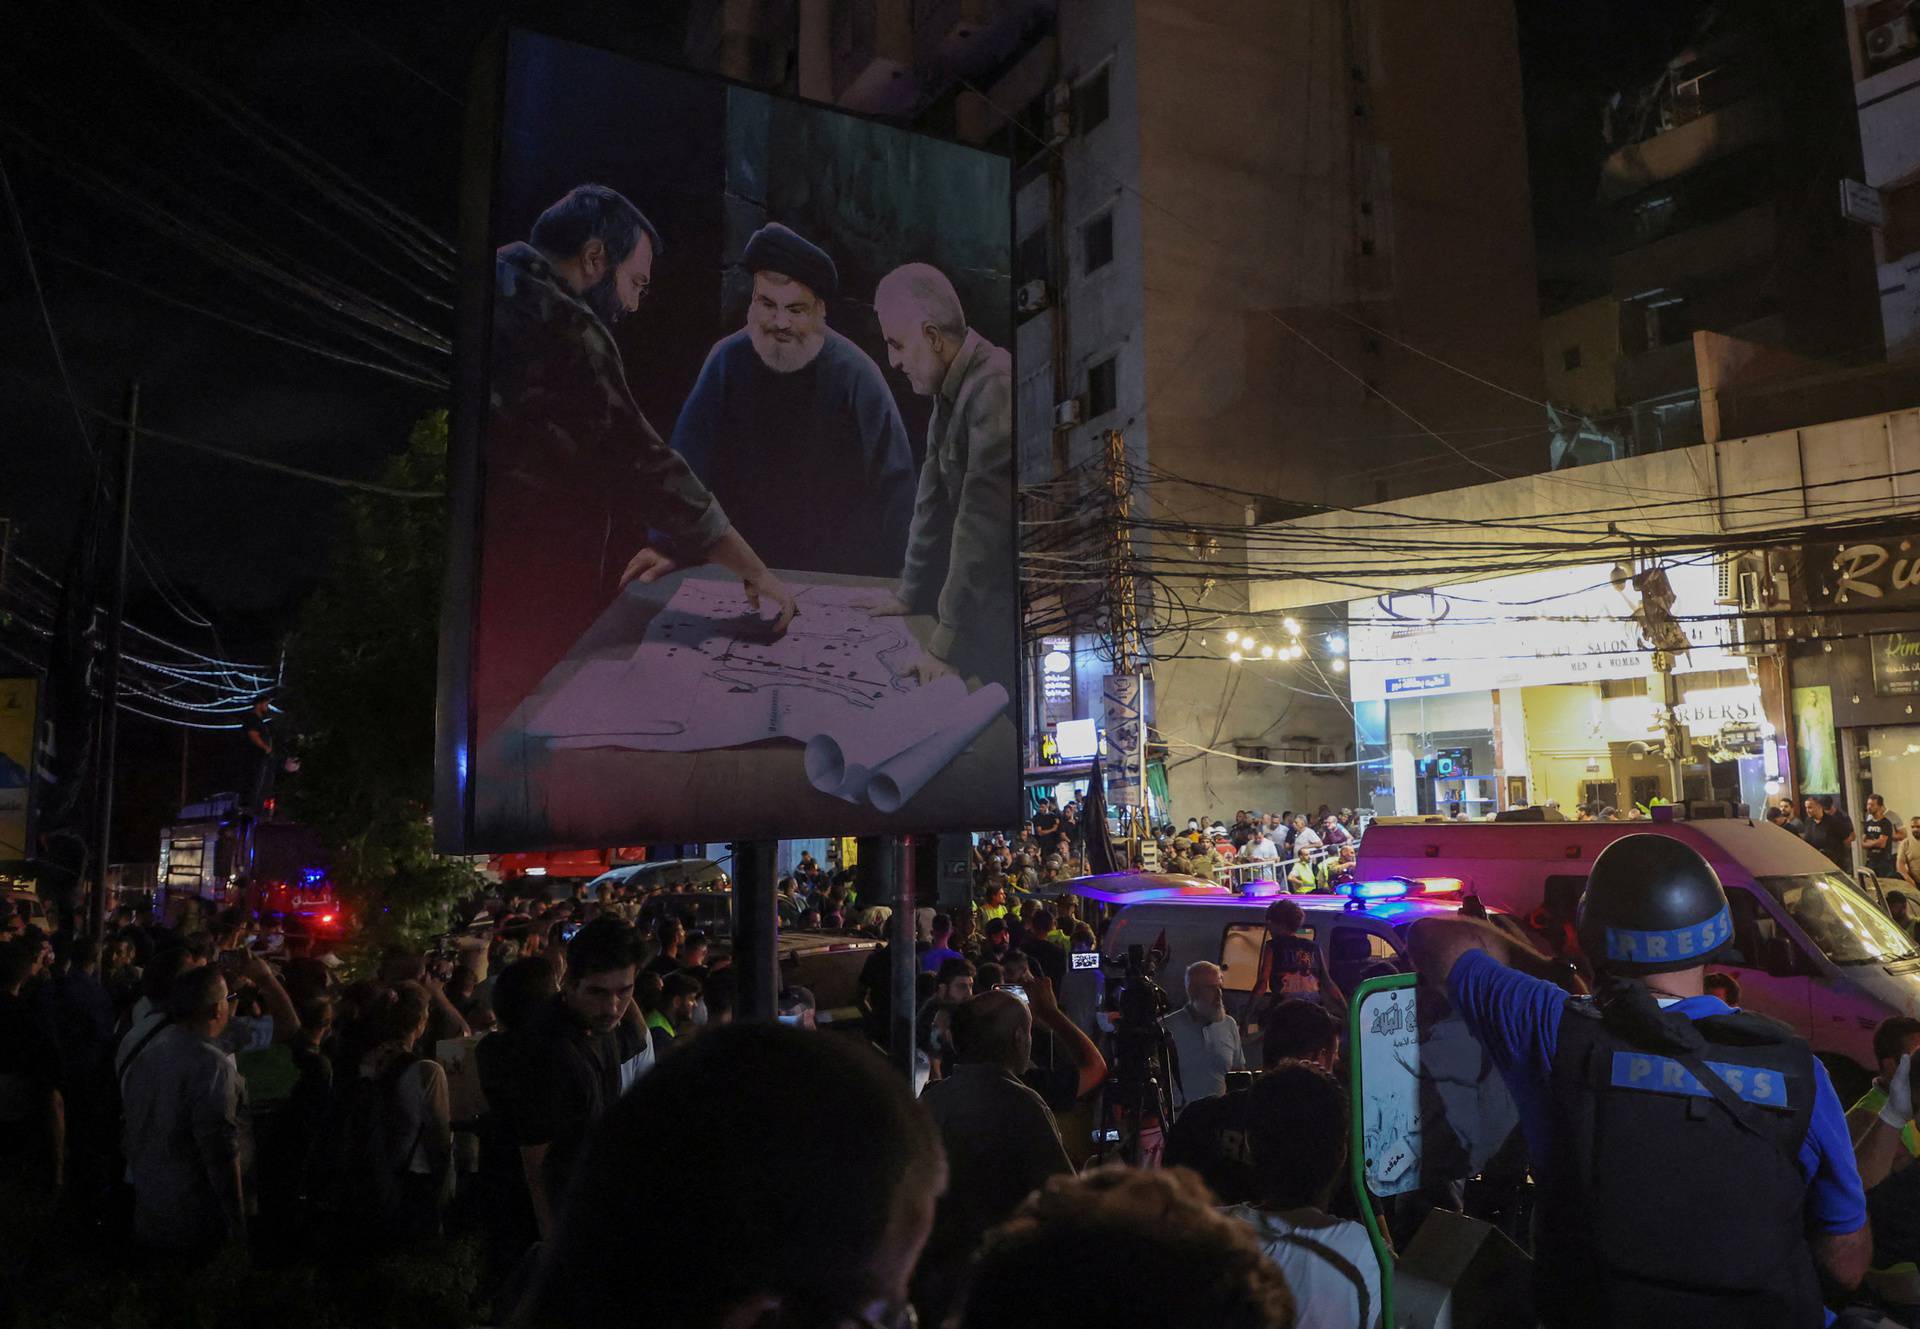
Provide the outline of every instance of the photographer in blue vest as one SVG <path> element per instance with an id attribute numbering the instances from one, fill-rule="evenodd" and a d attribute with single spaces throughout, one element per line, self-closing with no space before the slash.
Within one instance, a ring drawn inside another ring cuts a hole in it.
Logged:
<path id="1" fill-rule="evenodd" d="M 1658 1327 L 1796 1329 L 1832 1322 L 1822 1298 L 1852 1291 L 1864 1274 L 1871 1248 L 1864 1197 L 1840 1106 L 1826 1072 L 1805 1041 L 1777 1022 L 1736 1010 L 1702 991 L 1706 966 L 1730 951 L 1733 932 L 1727 898 L 1712 868 L 1687 844 L 1658 834 L 1636 834 L 1617 839 L 1596 857 L 1578 910 L 1577 937 L 1600 977 L 1594 997 L 1571 996 L 1556 983 L 1574 983 L 1572 966 L 1545 958 L 1484 922 L 1463 918 L 1421 919 L 1408 932 L 1409 951 L 1423 983 L 1443 992 L 1502 1072 L 1519 1110 L 1538 1192 L 1534 1231 L 1536 1316 L 1549 1329 Z"/>

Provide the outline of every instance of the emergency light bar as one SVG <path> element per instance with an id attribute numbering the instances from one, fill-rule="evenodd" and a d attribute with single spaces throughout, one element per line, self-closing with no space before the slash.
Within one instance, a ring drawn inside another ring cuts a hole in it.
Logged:
<path id="1" fill-rule="evenodd" d="M 1372 881 L 1349 881 L 1343 888 L 1345 894 L 1355 901 L 1371 901 L 1404 899 L 1409 892 L 1409 883 L 1404 878 Z"/>

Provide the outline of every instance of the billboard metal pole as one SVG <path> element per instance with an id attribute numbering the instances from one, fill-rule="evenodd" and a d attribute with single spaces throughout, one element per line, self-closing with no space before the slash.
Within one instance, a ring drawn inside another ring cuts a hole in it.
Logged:
<path id="1" fill-rule="evenodd" d="M 88 906 L 88 932 L 98 938 L 104 931 L 117 743 L 117 723 L 122 626 L 125 610 L 134 460 L 138 425 L 139 383 L 135 380 L 128 388 L 126 426 L 116 487 L 117 548 L 109 591 L 99 729 L 100 750 L 97 768 L 94 878 Z"/>
<path id="2" fill-rule="evenodd" d="M 892 847 L 897 857 L 893 911 L 889 920 L 891 1011 L 889 1050 L 892 1062 L 912 1081 L 915 1070 L 915 1037 L 918 959 L 916 948 L 916 849 L 913 835 L 897 836 Z"/>
<path id="3" fill-rule="evenodd" d="M 775 842 L 766 840 L 738 841 L 732 845 L 734 869 L 733 897 L 735 965 L 739 974 L 738 1002 L 741 1018 L 751 1020 L 771 1020 L 775 1014 L 781 979 L 777 950 L 778 925 L 775 898 Z"/>

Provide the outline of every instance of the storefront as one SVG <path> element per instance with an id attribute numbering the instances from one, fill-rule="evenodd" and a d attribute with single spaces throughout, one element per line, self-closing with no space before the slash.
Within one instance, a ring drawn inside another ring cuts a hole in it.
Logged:
<path id="1" fill-rule="evenodd" d="M 1794 775 L 1801 794 L 1830 795 L 1858 824 L 1868 795 L 1877 794 L 1904 820 L 1920 813 L 1920 578 L 1911 581 L 1910 540 L 1883 545 L 1813 546 L 1807 550 L 1805 594 L 1815 617 L 1797 620 L 1787 652 L 1791 683 Z"/>
<path id="2" fill-rule="evenodd" d="M 1676 655 L 1677 718 L 1684 730 L 1678 791 L 1664 747 L 1660 685 L 1636 620 L 1641 603 L 1628 568 L 1602 564 L 1557 567 L 1429 592 L 1386 595 L 1349 604 L 1350 678 L 1361 757 L 1385 760 L 1363 770 L 1360 800 L 1380 815 L 1458 812 L 1479 817 L 1517 806 L 1556 804 L 1570 817 L 1579 804 L 1610 806 L 1622 817 L 1657 800 L 1711 800 L 1759 807 L 1781 771 L 1781 746 L 1763 708 L 1761 688 L 1719 600 L 1718 570 L 1710 559 L 1669 565 L 1675 615 L 1692 645 Z"/>

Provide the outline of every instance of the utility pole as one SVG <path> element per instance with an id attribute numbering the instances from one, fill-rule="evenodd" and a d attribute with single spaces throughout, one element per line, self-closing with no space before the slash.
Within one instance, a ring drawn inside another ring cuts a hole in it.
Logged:
<path id="1" fill-rule="evenodd" d="M 1139 825 L 1145 825 L 1147 819 L 1146 759 L 1147 659 L 1139 620 L 1131 526 L 1131 484 L 1127 471 L 1124 433 L 1119 430 L 1106 430 L 1104 437 L 1108 498 L 1107 565 L 1109 633 L 1115 675 L 1137 680 L 1130 687 L 1135 713 L 1131 728 L 1133 741 L 1127 757 Z"/>
<path id="2" fill-rule="evenodd" d="M 113 809 L 122 624 L 125 614 L 134 463 L 138 426 L 139 382 L 129 384 L 126 409 L 126 426 L 117 477 L 115 507 L 118 540 L 108 595 L 108 611 L 104 629 L 105 649 L 100 699 L 99 756 L 96 771 L 95 873 L 88 911 L 89 933 L 98 938 L 104 931 Z"/>
<path id="3" fill-rule="evenodd" d="M 1657 563 L 1632 578 L 1642 600 L 1634 615 L 1646 644 L 1651 650 L 1651 662 L 1655 677 L 1658 716 L 1674 805 L 1686 804 L 1684 776 L 1686 738 L 1675 709 L 1679 701 L 1675 656 L 1690 649 L 1690 640 L 1672 612 L 1676 598 L 1664 569 Z"/>
<path id="4" fill-rule="evenodd" d="M 1681 806 L 1686 803 L 1684 776 L 1685 735 L 1676 713 L 1679 695 L 1673 655 L 1665 650 L 1655 650 L 1651 657 L 1658 687 L 1659 713 L 1674 803 Z"/>

